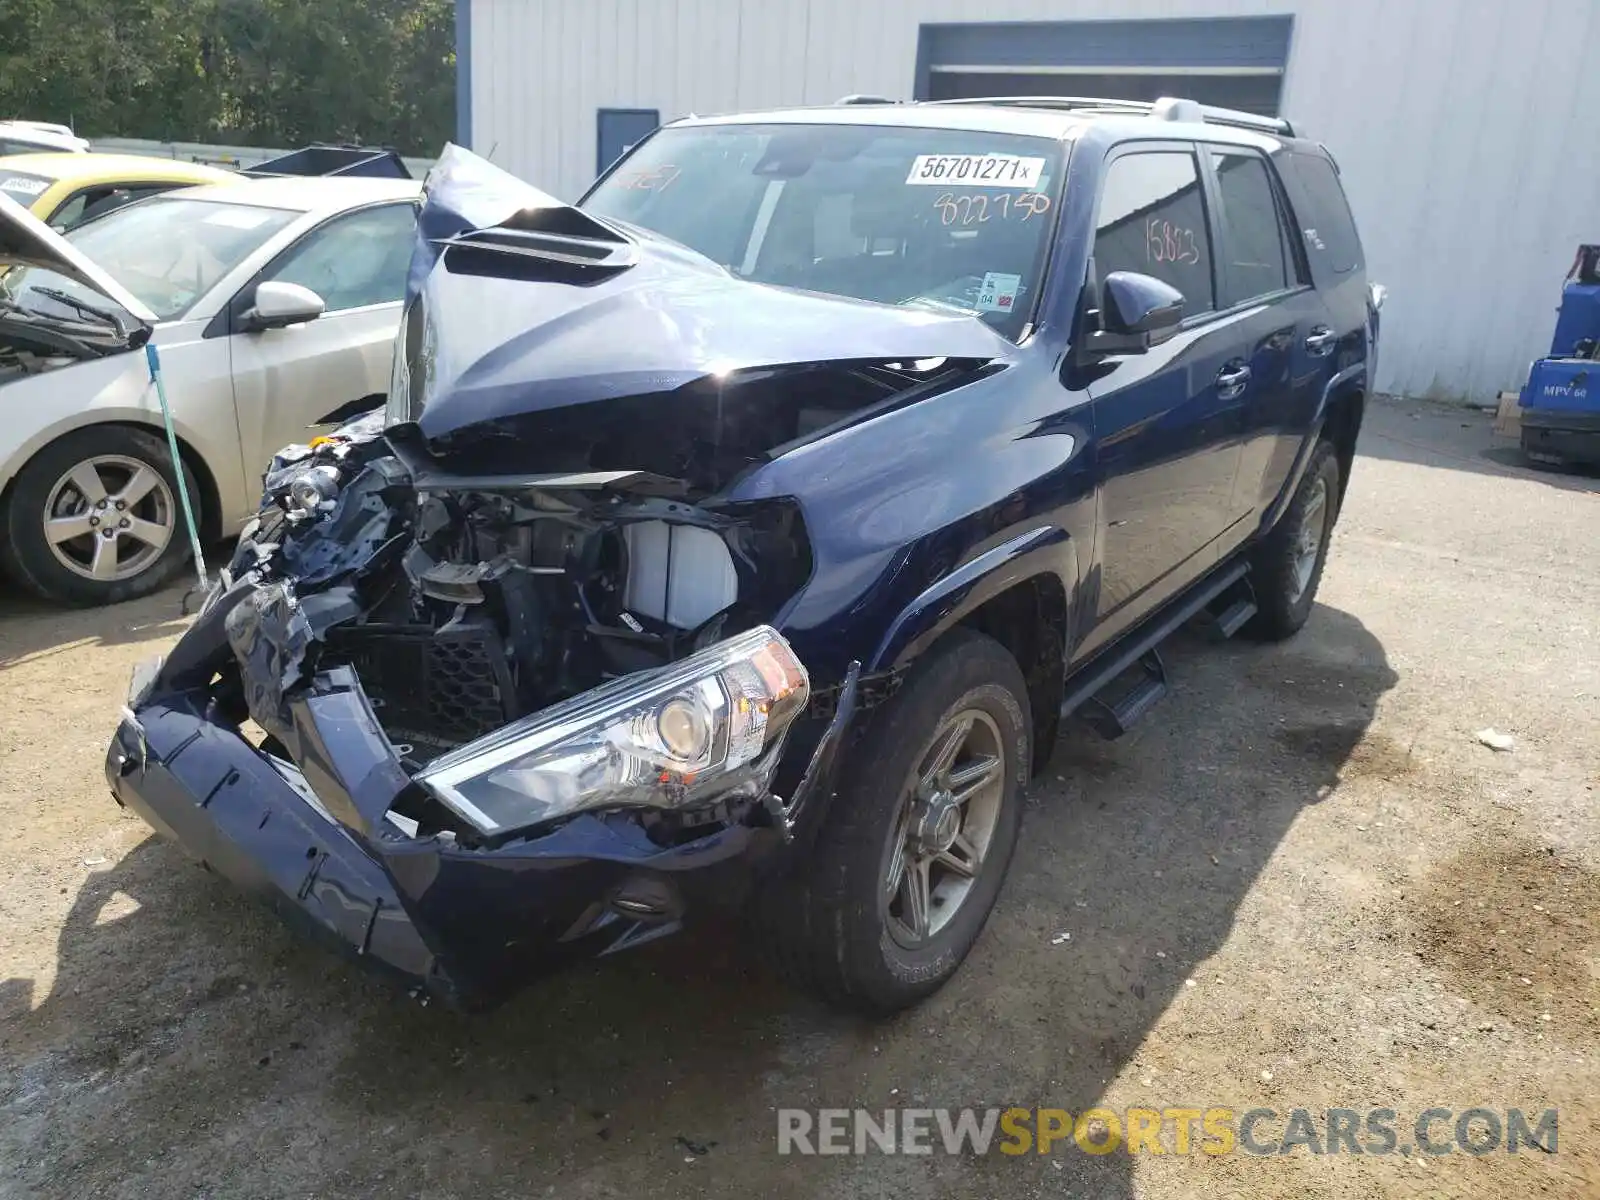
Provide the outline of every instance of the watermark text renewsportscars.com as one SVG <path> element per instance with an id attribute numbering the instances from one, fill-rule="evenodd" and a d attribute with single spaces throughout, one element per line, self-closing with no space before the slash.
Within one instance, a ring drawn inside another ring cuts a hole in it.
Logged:
<path id="1" fill-rule="evenodd" d="M 777 1150 L 783 1155 L 952 1154 L 1049 1155 L 1063 1150 L 1087 1153 L 1248 1155 L 1325 1154 L 1427 1156 L 1558 1151 L 1558 1110 L 1429 1107 L 1408 1115 L 1389 1108 L 1288 1109 L 1172 1106 L 1159 1108 L 1135 1106 L 1120 1110 L 1096 1107 L 1079 1112 L 1047 1107 L 976 1108 L 778 1109 Z"/>

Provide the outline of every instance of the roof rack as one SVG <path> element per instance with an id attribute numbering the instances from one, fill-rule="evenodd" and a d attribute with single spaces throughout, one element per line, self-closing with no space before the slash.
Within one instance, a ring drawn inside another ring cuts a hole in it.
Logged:
<path id="1" fill-rule="evenodd" d="M 412 177 L 398 153 L 391 148 L 315 143 L 309 146 L 266 160 L 240 173 L 255 176 L 354 176 L 408 179 Z"/>
<path id="2" fill-rule="evenodd" d="M 835 102 L 836 105 L 888 105 L 901 103 L 879 94 L 853 93 L 844 96 Z"/>
<path id="3" fill-rule="evenodd" d="M 1203 105 L 1186 98 L 1164 97 L 1152 102 L 1113 98 L 1054 96 L 1001 96 L 927 101 L 922 103 L 941 105 L 986 105 L 1148 116 L 1161 120 L 1201 122 L 1249 129 L 1292 137 L 1297 135 L 1291 122 L 1285 118 L 1264 116 L 1231 109 Z"/>

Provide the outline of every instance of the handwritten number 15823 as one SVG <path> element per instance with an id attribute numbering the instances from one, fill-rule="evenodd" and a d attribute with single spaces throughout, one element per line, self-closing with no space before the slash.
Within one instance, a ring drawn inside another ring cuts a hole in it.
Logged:
<path id="1" fill-rule="evenodd" d="M 1196 238 L 1193 229 L 1173 225 L 1170 221 L 1153 217 L 1147 221 L 1147 253 L 1150 260 L 1159 263 L 1198 263 L 1200 259 Z"/>

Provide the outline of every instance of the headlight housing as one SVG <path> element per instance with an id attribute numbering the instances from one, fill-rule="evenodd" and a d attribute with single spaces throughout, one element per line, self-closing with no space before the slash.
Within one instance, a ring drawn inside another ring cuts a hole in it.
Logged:
<path id="1" fill-rule="evenodd" d="M 481 833 L 490 836 L 586 810 L 620 808 L 681 809 L 732 796 L 760 797 L 770 782 L 784 734 L 809 698 L 809 677 L 783 637 L 765 625 L 722 642 L 660 670 L 627 676 L 548 708 L 434 760 L 416 779 Z"/>
<path id="2" fill-rule="evenodd" d="M 313 517 L 326 506 L 330 508 L 339 491 L 339 470 L 331 464 L 321 464 L 310 468 L 297 475 L 289 484 L 286 512 L 292 520 L 304 520 Z"/>

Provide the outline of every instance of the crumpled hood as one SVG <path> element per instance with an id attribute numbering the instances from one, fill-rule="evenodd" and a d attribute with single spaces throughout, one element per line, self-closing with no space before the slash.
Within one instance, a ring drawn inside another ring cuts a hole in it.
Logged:
<path id="1" fill-rule="evenodd" d="M 992 361 L 1015 348 L 976 317 L 884 305 L 745 282 L 696 252 L 640 231 L 609 224 L 562 203 L 452 145 L 428 179 L 402 334 L 406 373 L 397 383 L 409 394 L 389 415 L 416 418 L 427 438 L 437 438 L 475 424 L 606 399 L 668 392 L 701 378 L 760 368 L 814 363 L 955 358 Z"/>
<path id="2" fill-rule="evenodd" d="M 158 319 L 147 307 L 56 232 L 4 194 L 0 192 L 0 270 L 19 265 L 38 267 L 57 273 L 98 292 L 147 325 L 153 326 Z"/>

